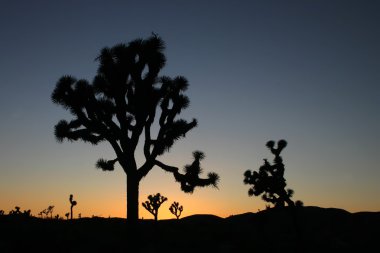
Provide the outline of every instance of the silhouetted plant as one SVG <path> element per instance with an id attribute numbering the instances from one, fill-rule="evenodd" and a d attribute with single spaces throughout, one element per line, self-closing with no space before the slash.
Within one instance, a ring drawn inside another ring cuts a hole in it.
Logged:
<path id="1" fill-rule="evenodd" d="M 79 213 L 78 216 L 79 219 L 81 219 L 81 213 Z"/>
<path id="2" fill-rule="evenodd" d="M 69 219 L 69 217 L 70 213 L 66 213 L 65 215 L 67 220 Z"/>
<path id="3" fill-rule="evenodd" d="M 0 215 L 4 215 L 4 210 L 0 210 Z"/>
<path id="4" fill-rule="evenodd" d="M 77 206 L 77 203 L 74 199 L 73 201 L 73 196 L 71 193 L 69 199 L 71 205 L 70 209 L 71 219 L 73 219 L 73 208 L 76 204 Z"/>
<path id="5" fill-rule="evenodd" d="M 48 218 L 49 211 L 47 209 L 43 209 L 45 210 L 42 210 L 42 212 L 45 216 L 45 218 Z"/>
<path id="6" fill-rule="evenodd" d="M 297 200 L 295 203 L 295 206 L 299 207 L 303 207 L 304 205 L 304 204 L 301 200 Z"/>
<path id="7" fill-rule="evenodd" d="M 28 210 L 24 210 L 22 214 L 24 217 L 30 217 L 31 215 L 31 211 L 29 208 Z"/>
<path id="8" fill-rule="evenodd" d="M 180 182 L 183 191 L 192 193 L 196 186 L 217 186 L 219 176 L 215 173 L 209 173 L 206 179 L 199 178 L 196 173 L 181 174 L 178 168 L 169 166 L 158 160 L 158 157 L 169 151 L 176 141 L 185 137 L 186 133 L 198 125 L 195 119 L 190 122 L 176 118 L 181 112 L 189 106 L 189 99 L 184 94 L 188 87 L 188 83 L 185 77 L 179 76 L 174 78 L 158 76 L 166 61 L 163 51 L 165 47 L 162 39 L 154 35 L 145 40 L 137 39 L 127 44 L 120 44 L 110 48 L 103 48 L 98 58 L 99 64 L 98 72 L 91 85 L 87 80 L 78 80 L 70 76 L 63 76 L 56 85 L 51 97 L 53 102 L 69 110 L 74 117 L 72 121 L 61 120 L 55 127 L 55 136 L 60 143 L 65 139 L 72 141 L 81 140 L 95 145 L 103 141 L 109 142 L 116 154 L 116 158 L 111 160 L 99 159 L 95 166 L 104 171 L 113 171 L 116 161 L 120 164 L 127 176 L 127 218 L 132 221 L 138 221 L 138 205 L 139 182 L 156 166 L 174 175 L 176 181 Z M 145 160 L 139 168 L 136 162 L 135 153 L 141 136 L 144 140 L 142 147 Z M 159 128 L 154 131 L 158 135 L 152 136 L 152 125 Z"/>
<path id="9" fill-rule="evenodd" d="M 18 206 L 16 206 L 15 209 L 10 211 L 9 214 L 10 215 L 17 215 L 21 214 L 20 207 Z"/>
<path id="10" fill-rule="evenodd" d="M 60 219 L 60 217 L 58 213 L 56 216 L 55 214 L 55 219 L 58 219 L 56 220 Z"/>
<path id="11" fill-rule="evenodd" d="M 162 203 L 163 203 L 168 200 L 167 199 L 167 198 L 163 196 L 159 193 L 156 193 L 158 194 L 148 196 L 148 201 L 145 201 L 142 205 L 145 209 L 149 211 L 154 217 L 155 221 L 157 221 L 158 217 L 158 211 Z"/>
<path id="12" fill-rule="evenodd" d="M 54 207 L 55 206 L 50 206 L 46 209 L 45 210 L 46 216 L 47 218 L 50 213 L 50 217 L 52 220 L 52 215 Z"/>
<path id="13" fill-rule="evenodd" d="M 252 185 L 248 192 L 249 196 L 253 195 L 258 196 L 262 194 L 262 199 L 267 202 L 272 203 L 276 207 L 284 207 L 285 203 L 289 206 L 294 206 L 294 203 L 291 198 L 294 192 L 292 189 L 285 189 L 286 185 L 286 181 L 284 177 L 285 166 L 284 166 L 282 158 L 280 155 L 281 151 L 287 146 L 287 142 L 284 140 L 280 140 L 277 144 L 277 148 L 275 148 L 275 141 L 268 141 L 266 145 L 270 150 L 275 157 L 272 165 L 264 158 L 264 164 L 259 168 L 259 172 L 247 170 L 244 174 L 244 183 Z"/>
<path id="14" fill-rule="evenodd" d="M 29 217 L 31 216 L 31 212 L 30 208 L 29 210 L 24 210 L 23 213 L 20 209 L 20 207 L 16 206 L 15 209 L 10 211 L 9 214 L 9 215 L 13 216 L 24 217 Z"/>
<path id="15" fill-rule="evenodd" d="M 173 202 L 170 207 L 169 209 L 172 214 L 176 216 L 176 217 L 178 220 L 181 215 L 183 210 L 183 206 L 178 203 L 179 202 Z"/>

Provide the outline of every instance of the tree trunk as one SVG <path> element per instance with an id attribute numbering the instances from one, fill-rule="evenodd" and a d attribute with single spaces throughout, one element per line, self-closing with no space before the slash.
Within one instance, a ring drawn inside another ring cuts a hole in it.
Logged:
<path id="1" fill-rule="evenodd" d="M 128 221 L 131 221 L 131 223 L 135 223 L 138 221 L 139 215 L 139 211 L 138 213 L 139 207 L 139 199 L 138 201 L 139 193 L 139 181 L 137 176 L 131 175 L 127 175 L 127 216 L 126 216 Z"/>

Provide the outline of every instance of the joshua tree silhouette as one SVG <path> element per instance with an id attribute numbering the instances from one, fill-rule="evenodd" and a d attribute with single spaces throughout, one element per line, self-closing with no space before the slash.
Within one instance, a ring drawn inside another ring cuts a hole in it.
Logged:
<path id="1" fill-rule="evenodd" d="M 73 196 L 71 193 L 69 199 L 71 205 L 70 210 L 70 215 L 71 213 L 70 218 L 71 219 L 73 219 L 73 207 L 78 204 L 77 203 L 74 199 L 73 201 Z"/>
<path id="2" fill-rule="evenodd" d="M 50 217 L 52 220 L 52 215 L 54 207 L 55 206 L 49 206 L 46 210 L 46 216 L 48 217 L 49 212 L 50 213 Z"/>
<path id="3" fill-rule="evenodd" d="M 66 213 L 65 215 L 67 220 L 69 219 L 69 217 L 70 213 Z"/>
<path id="4" fill-rule="evenodd" d="M 176 216 L 176 217 L 178 220 L 181 215 L 183 210 L 183 206 L 182 205 L 180 206 L 178 202 L 173 202 L 170 207 L 169 209 L 172 214 Z"/>
<path id="5" fill-rule="evenodd" d="M 81 140 L 95 145 L 103 141 L 109 142 L 116 154 L 116 158 L 110 160 L 100 159 L 96 162 L 96 167 L 105 171 L 112 171 L 116 162 L 120 164 L 127 176 L 127 218 L 134 222 L 138 220 L 139 194 L 139 183 L 155 166 L 173 174 L 176 180 L 181 183 L 182 190 L 191 194 L 196 186 L 217 186 L 219 176 L 215 173 L 209 173 L 207 178 L 203 179 L 198 177 L 196 173 L 181 174 L 178 168 L 167 165 L 157 159 L 158 157 L 169 151 L 175 142 L 183 137 L 192 129 L 198 125 L 195 119 L 189 122 L 183 119 L 176 118 L 181 112 L 189 106 L 189 98 L 183 94 L 189 86 L 185 77 L 179 76 L 174 78 L 158 76 L 166 61 L 163 51 L 165 47 L 162 39 L 154 34 L 146 40 L 138 39 L 127 44 L 120 44 L 110 48 L 103 48 L 98 58 L 99 64 L 98 72 L 91 85 L 87 80 L 78 80 L 70 76 L 63 76 L 58 82 L 52 94 L 52 101 L 70 111 L 74 117 L 72 121 L 61 120 L 55 127 L 55 136 L 60 143 L 65 139 L 72 141 Z M 136 162 L 135 152 L 141 136 L 144 141 L 142 146 L 145 161 L 139 168 Z M 152 126 L 158 126 L 154 129 L 157 134 L 153 136 Z"/>
<path id="6" fill-rule="evenodd" d="M 149 211 L 154 217 L 155 221 L 157 221 L 158 217 L 158 209 L 160 208 L 161 204 L 168 200 L 167 199 L 167 198 L 163 196 L 159 193 L 156 193 L 158 194 L 148 196 L 148 201 L 143 202 L 142 205 L 145 209 Z"/>
<path id="7" fill-rule="evenodd" d="M 277 148 L 275 148 L 275 141 L 268 141 L 266 145 L 270 150 L 273 155 L 275 156 L 273 165 L 268 162 L 267 159 L 264 159 L 264 164 L 259 168 L 259 172 L 247 170 L 244 174 L 244 183 L 252 185 L 248 192 L 249 197 L 253 195 L 258 196 L 262 194 L 262 199 L 267 202 L 272 203 L 276 207 L 284 207 L 285 203 L 289 206 L 294 206 L 294 203 L 291 198 L 294 192 L 292 189 L 285 189 L 286 185 L 286 181 L 284 177 L 285 166 L 284 166 L 282 158 L 280 155 L 281 151 L 287 146 L 287 142 L 284 140 L 280 140 L 277 144 Z"/>

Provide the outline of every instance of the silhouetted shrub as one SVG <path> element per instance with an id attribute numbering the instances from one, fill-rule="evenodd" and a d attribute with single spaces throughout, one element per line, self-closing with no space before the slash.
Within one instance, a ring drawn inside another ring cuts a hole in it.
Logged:
<path id="1" fill-rule="evenodd" d="M 24 210 L 22 214 L 23 214 L 24 217 L 30 217 L 31 215 L 31 211 L 29 208 L 28 210 Z"/>
<path id="2" fill-rule="evenodd" d="M 20 207 L 16 206 L 15 209 L 10 211 L 9 214 L 10 215 L 17 215 L 21 214 Z"/>
<path id="3" fill-rule="evenodd" d="M 9 215 L 19 217 L 29 217 L 31 216 L 31 212 L 30 208 L 29 210 L 24 210 L 23 213 L 20 209 L 20 207 L 16 206 L 15 209 L 10 211 L 9 214 Z"/>

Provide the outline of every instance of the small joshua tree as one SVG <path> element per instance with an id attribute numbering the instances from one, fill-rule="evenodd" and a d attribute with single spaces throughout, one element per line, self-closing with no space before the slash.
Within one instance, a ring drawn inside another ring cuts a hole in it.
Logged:
<path id="1" fill-rule="evenodd" d="M 148 201 L 144 201 L 146 202 L 142 203 L 143 207 L 151 213 L 154 217 L 155 221 L 157 221 L 158 215 L 158 209 L 160 208 L 161 204 L 168 200 L 167 199 L 167 198 L 163 196 L 159 193 L 155 194 L 157 195 L 149 195 L 148 197 Z"/>
<path id="2" fill-rule="evenodd" d="M 65 215 L 67 220 L 69 219 L 69 217 L 70 213 L 66 213 Z"/>
<path id="3" fill-rule="evenodd" d="M 52 215 L 54 207 L 55 206 L 49 206 L 46 210 L 45 208 L 45 212 L 47 219 L 48 217 L 49 213 L 50 214 L 50 218 L 52 219 Z"/>
<path id="4" fill-rule="evenodd" d="M 178 220 L 181 215 L 183 210 L 183 206 L 182 205 L 180 206 L 178 202 L 173 202 L 169 209 L 172 214 L 176 216 L 176 217 Z"/>
<path id="5" fill-rule="evenodd" d="M 73 201 L 73 194 L 70 194 L 70 196 L 69 200 L 71 205 L 70 212 L 71 213 L 70 218 L 73 219 L 73 207 L 78 204 L 77 203 L 74 199 Z"/>
<path id="6" fill-rule="evenodd" d="M 287 142 L 284 140 L 280 140 L 277 144 L 277 148 L 275 148 L 275 141 L 268 141 L 266 145 L 270 150 L 273 155 L 275 156 L 273 164 L 271 164 L 264 158 L 264 164 L 259 168 L 259 172 L 247 170 L 244 174 L 244 183 L 252 185 L 248 192 L 248 196 L 258 196 L 262 194 L 262 199 L 267 202 L 272 203 L 276 207 L 284 207 L 285 203 L 289 206 L 293 206 L 295 205 L 291 198 L 294 192 L 292 189 L 285 189 L 286 185 L 287 185 L 284 176 L 285 167 L 283 163 L 282 157 L 280 155 L 281 151 L 287 146 Z"/>

